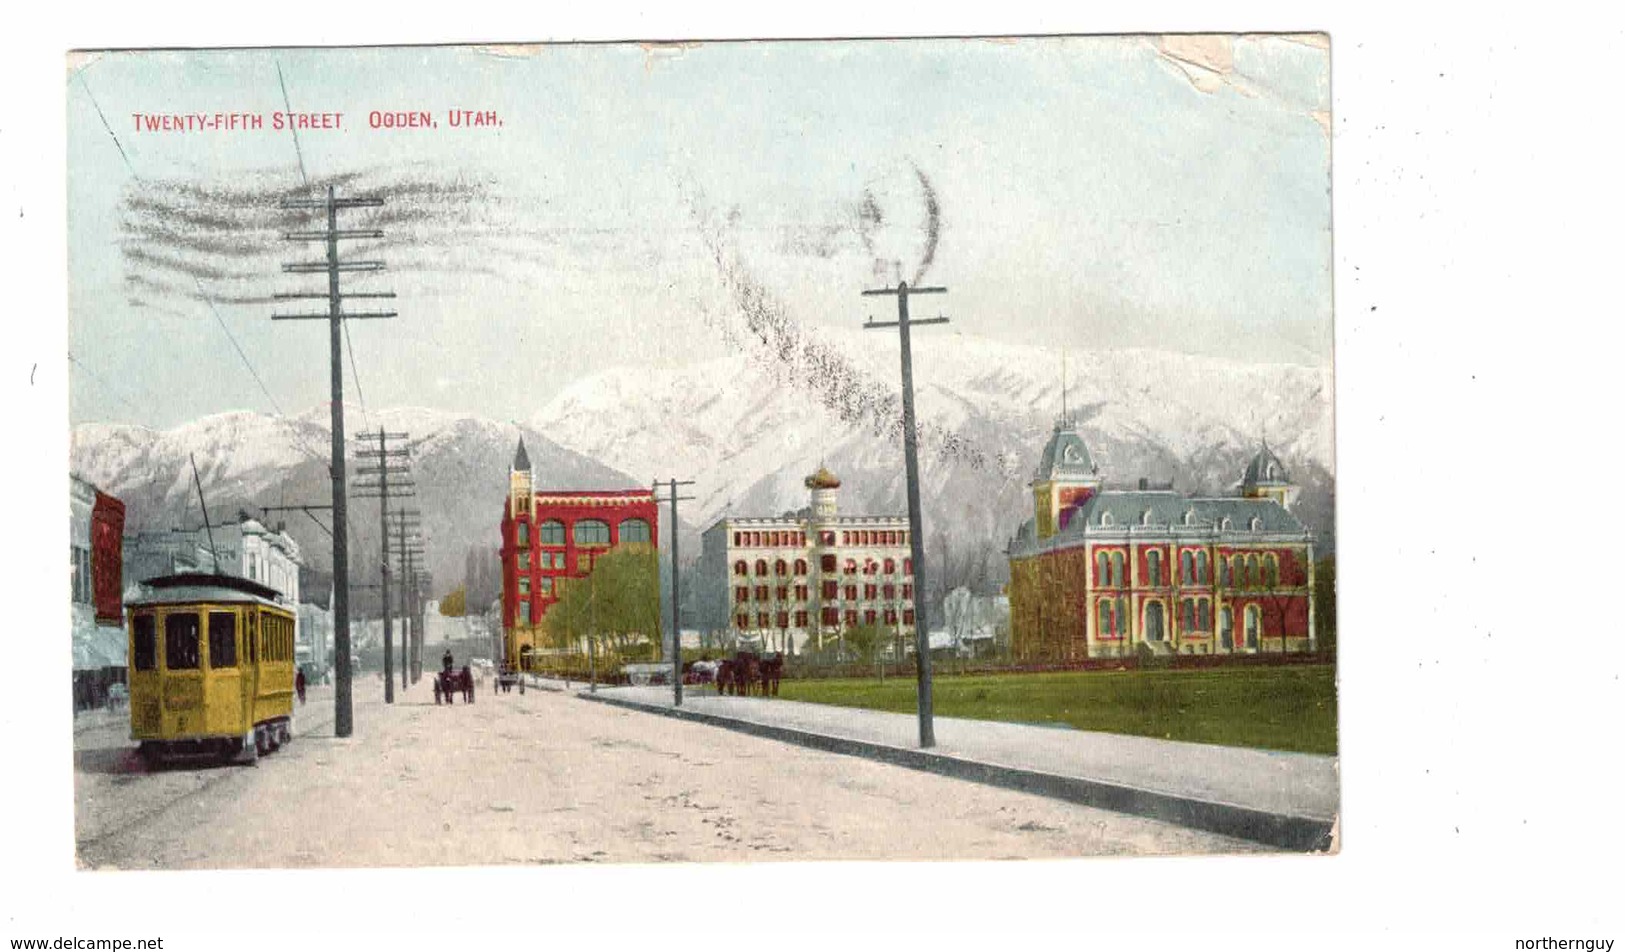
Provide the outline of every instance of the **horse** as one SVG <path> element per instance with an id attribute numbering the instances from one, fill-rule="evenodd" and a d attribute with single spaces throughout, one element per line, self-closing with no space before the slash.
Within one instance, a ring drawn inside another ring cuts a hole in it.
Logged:
<path id="1" fill-rule="evenodd" d="M 754 691 L 761 677 L 761 656 L 753 652 L 741 652 L 737 652 L 734 660 L 735 694 L 751 695 Z"/>
<path id="2" fill-rule="evenodd" d="M 473 703 L 474 699 L 474 680 L 469 666 L 465 665 L 462 669 L 460 675 L 465 703 Z"/>
<path id="3" fill-rule="evenodd" d="M 764 696 L 779 696 L 779 687 L 784 665 L 784 655 L 780 652 L 768 658 L 761 661 L 760 667 L 762 692 Z"/>
<path id="4" fill-rule="evenodd" d="M 734 687 L 735 675 L 734 663 L 729 658 L 719 661 L 715 674 L 715 682 L 718 694 L 723 695 L 730 693 Z"/>

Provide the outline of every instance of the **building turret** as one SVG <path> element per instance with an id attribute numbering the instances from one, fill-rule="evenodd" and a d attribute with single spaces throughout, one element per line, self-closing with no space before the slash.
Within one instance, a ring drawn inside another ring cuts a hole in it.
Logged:
<path id="1" fill-rule="evenodd" d="M 822 464 L 817 471 L 804 479 L 804 484 L 811 492 L 812 515 L 814 523 L 822 523 L 835 520 L 837 513 L 837 493 L 841 485 L 841 481 Z"/>
<path id="2" fill-rule="evenodd" d="M 1244 472 L 1240 485 L 1240 493 L 1243 498 L 1273 499 L 1286 509 L 1297 499 L 1299 488 L 1292 483 L 1285 467 L 1265 442 L 1261 442 L 1261 448 L 1251 461 Z"/>
<path id="3" fill-rule="evenodd" d="M 1064 528 L 1066 511 L 1085 502 L 1099 490 L 1103 482 L 1087 448 L 1073 421 L 1064 417 L 1056 421 L 1054 431 L 1045 448 L 1030 485 L 1033 491 L 1036 535 L 1040 539 L 1049 538 Z"/>
<path id="4" fill-rule="evenodd" d="M 510 473 L 510 491 L 509 512 L 515 516 L 528 510 L 533 486 L 531 465 L 521 436 Z"/>

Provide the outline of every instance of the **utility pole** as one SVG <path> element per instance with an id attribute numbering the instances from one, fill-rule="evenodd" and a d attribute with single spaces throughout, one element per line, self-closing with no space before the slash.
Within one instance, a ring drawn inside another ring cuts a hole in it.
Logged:
<path id="1" fill-rule="evenodd" d="M 694 485 L 694 480 L 679 481 L 673 478 L 666 481 L 669 491 L 670 514 L 669 523 L 670 547 L 672 564 L 672 675 L 674 706 L 680 707 L 682 703 L 682 677 L 679 576 L 677 502 L 690 501 L 695 497 L 681 497 L 677 496 L 678 486 Z M 657 492 L 661 484 L 657 480 L 653 487 Z"/>
<path id="2" fill-rule="evenodd" d="M 408 671 L 413 684 L 421 676 L 412 627 L 413 620 L 412 597 L 414 581 L 411 568 L 411 560 L 414 555 L 421 555 L 420 539 L 416 534 L 409 540 L 407 533 L 409 529 L 420 533 L 420 527 L 415 522 L 419 517 L 417 510 L 409 510 L 402 506 L 394 511 L 397 536 L 396 556 L 399 561 L 401 584 L 402 650 L 402 665 L 403 691 L 407 683 Z M 384 551 L 388 551 L 387 526 Z"/>
<path id="3" fill-rule="evenodd" d="M 353 733 L 352 677 L 350 654 L 347 513 L 344 452 L 342 324 L 345 319 L 394 318 L 396 311 L 344 313 L 344 298 L 393 298 L 393 292 L 340 294 L 339 276 L 341 271 L 376 272 L 384 269 L 381 261 L 339 262 L 338 245 L 339 240 L 382 238 L 381 229 L 338 229 L 338 210 L 384 205 L 379 197 L 337 199 L 333 185 L 328 185 L 324 199 L 283 200 L 283 209 L 322 209 L 327 213 L 325 230 L 284 233 L 283 238 L 290 241 L 323 241 L 326 246 L 326 261 L 283 263 L 283 273 L 326 273 L 329 282 L 326 294 L 303 292 L 276 294 L 277 299 L 327 298 L 328 314 L 273 314 L 273 320 L 327 320 L 329 324 L 330 352 L 332 452 L 331 471 L 334 520 L 333 531 L 333 594 L 336 665 L 334 736 L 347 737 Z"/>
<path id="4" fill-rule="evenodd" d="M 356 452 L 358 457 L 376 460 L 377 466 L 358 468 L 357 474 L 377 476 L 375 483 L 357 484 L 356 489 L 377 491 L 357 493 L 357 498 L 376 498 L 380 500 L 379 514 L 380 536 L 380 580 L 385 698 L 386 703 L 394 703 L 393 635 L 389 593 L 388 522 L 391 477 L 398 477 L 395 485 L 397 497 L 414 495 L 411 483 L 398 481 L 410 473 L 405 466 L 390 466 L 390 459 L 409 457 L 406 449 L 388 450 L 388 440 L 406 440 L 407 433 L 388 433 L 380 426 L 376 435 L 377 449 L 370 448 L 373 434 L 365 434 L 360 439 L 370 447 Z M 406 656 L 404 642 L 401 664 L 403 692 L 406 687 Z"/>
<path id="5" fill-rule="evenodd" d="M 918 713 L 920 746 L 925 749 L 935 746 L 932 702 L 931 662 L 929 652 L 929 634 L 926 616 L 926 579 L 917 454 L 917 436 L 913 392 L 910 326 L 948 323 L 945 317 L 910 321 L 907 298 L 912 294 L 940 294 L 948 292 L 944 287 L 911 288 L 901 280 L 896 288 L 864 290 L 862 296 L 895 295 L 898 302 L 898 320 L 894 322 L 877 322 L 870 318 L 864 329 L 898 327 L 900 340 L 903 416 L 903 434 L 913 574 L 916 640 Z"/>

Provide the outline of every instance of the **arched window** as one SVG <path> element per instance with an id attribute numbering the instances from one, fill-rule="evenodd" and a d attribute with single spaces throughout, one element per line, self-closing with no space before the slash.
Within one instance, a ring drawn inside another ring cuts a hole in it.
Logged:
<path id="1" fill-rule="evenodd" d="M 565 528 L 563 522 L 556 520 L 549 520 L 539 525 L 538 536 L 542 545 L 565 545 Z"/>
<path id="2" fill-rule="evenodd" d="M 1111 555 L 1111 585 L 1115 587 L 1121 587 L 1123 584 L 1124 570 L 1124 555 L 1120 552 L 1113 552 Z"/>
<path id="3" fill-rule="evenodd" d="M 734 563 L 734 574 L 737 576 L 744 576 L 748 574 L 748 568 L 747 563 L 743 560 L 739 560 Z"/>
<path id="4" fill-rule="evenodd" d="M 1207 599 L 1202 599 L 1198 601 L 1198 630 L 1205 631 L 1211 631 L 1211 621 L 1210 604 Z"/>
<path id="5" fill-rule="evenodd" d="M 1188 631 L 1192 631 L 1196 630 L 1196 618 L 1194 601 L 1190 599 L 1185 599 L 1182 604 L 1183 618 L 1183 630 Z"/>
<path id="6" fill-rule="evenodd" d="M 1194 525 L 1195 518 L 1194 515 L 1194 509 L 1187 509 L 1183 518 L 1184 525 L 1189 526 Z"/>
<path id="7" fill-rule="evenodd" d="M 622 521 L 619 526 L 619 539 L 621 543 L 649 543 L 651 539 L 651 527 L 647 521 L 633 518 Z"/>
<path id="8" fill-rule="evenodd" d="M 759 559 L 755 564 L 755 575 L 760 576 L 766 576 L 768 573 L 767 561 Z"/>
<path id="9" fill-rule="evenodd" d="M 600 520 L 587 519 L 576 522 L 573 527 L 573 537 L 576 545 L 607 545 L 610 541 L 610 532 L 608 524 Z"/>
<path id="10" fill-rule="evenodd" d="M 1262 527 L 1261 519 L 1255 515 L 1250 522 L 1250 529 L 1255 532 L 1260 531 Z"/>
<path id="11" fill-rule="evenodd" d="M 521 522 L 517 527 L 517 540 L 519 545 L 524 546 L 529 544 L 530 535 L 529 532 L 530 527 L 528 523 Z"/>
<path id="12" fill-rule="evenodd" d="M 1128 634 L 1130 616 L 1128 610 L 1127 597 L 1119 596 L 1116 603 L 1115 622 L 1118 634 L 1123 635 Z"/>
<path id="13" fill-rule="evenodd" d="M 1279 568 L 1277 556 L 1271 553 L 1266 554 L 1263 567 L 1264 571 L 1264 586 L 1271 588 L 1277 587 L 1279 580 Z"/>
<path id="14" fill-rule="evenodd" d="M 852 558 L 845 561 L 844 574 L 849 575 L 855 575 L 858 570 L 857 563 Z"/>
<path id="15" fill-rule="evenodd" d="M 1227 651 L 1233 648 L 1233 630 L 1232 611 L 1229 607 L 1221 608 L 1219 615 L 1220 631 L 1220 646 Z"/>
<path id="16" fill-rule="evenodd" d="M 1248 605 L 1245 610 L 1245 628 L 1246 646 L 1250 649 L 1256 649 L 1258 645 L 1260 621 L 1260 611 L 1258 605 Z"/>
<path id="17" fill-rule="evenodd" d="M 1163 641 L 1165 625 L 1163 605 L 1161 601 L 1152 601 L 1146 604 L 1145 613 L 1145 637 L 1147 641 Z"/>
<path id="18" fill-rule="evenodd" d="M 1159 550 L 1152 549 L 1147 554 L 1147 581 L 1150 586 L 1161 586 L 1161 554 Z"/>
<path id="19" fill-rule="evenodd" d="M 787 562 L 781 559 L 775 562 L 774 569 L 775 576 L 786 576 L 789 570 Z"/>
<path id="20" fill-rule="evenodd" d="M 1189 551 L 1181 552 L 1181 570 L 1182 582 L 1185 584 L 1193 584 L 1196 582 L 1195 571 L 1195 564 L 1193 554 Z"/>
<path id="21" fill-rule="evenodd" d="M 1233 528 L 1233 524 L 1231 518 L 1226 516 L 1221 519 L 1220 528 L 1223 531 L 1228 531 Z"/>
<path id="22" fill-rule="evenodd" d="M 1266 464 L 1266 472 L 1265 476 L 1266 480 L 1271 481 L 1275 480 L 1275 467 L 1273 463 Z"/>
<path id="23" fill-rule="evenodd" d="M 1103 599 L 1098 606 L 1098 618 L 1097 635 L 1108 635 L 1113 633 L 1111 602 Z"/>
<path id="24" fill-rule="evenodd" d="M 1142 519 L 1141 523 L 1143 526 L 1147 526 L 1151 525 L 1152 519 L 1152 510 L 1146 509 L 1142 514 Z"/>
<path id="25" fill-rule="evenodd" d="M 885 575 L 894 575 L 896 571 L 896 563 L 894 559 L 888 558 L 884 560 L 883 569 Z"/>
<path id="26" fill-rule="evenodd" d="M 794 573 L 798 576 L 803 576 L 807 575 L 808 569 L 808 563 L 803 559 L 797 559 L 794 564 Z"/>
<path id="27" fill-rule="evenodd" d="M 1198 551 L 1195 556 L 1195 562 L 1197 581 L 1198 584 L 1205 584 L 1209 582 L 1208 560 L 1205 551 Z"/>
<path id="28" fill-rule="evenodd" d="M 1259 579 L 1259 564 L 1257 555 L 1251 555 L 1247 557 L 1246 564 L 1244 584 L 1249 587 L 1256 585 Z"/>
<path id="29" fill-rule="evenodd" d="M 1100 519 L 1100 525 L 1106 527 L 1113 526 L 1113 519 L 1110 512 L 1102 512 Z"/>
<path id="30" fill-rule="evenodd" d="M 907 557 L 903 562 L 903 571 L 905 575 L 912 576 L 913 572 L 912 559 Z"/>

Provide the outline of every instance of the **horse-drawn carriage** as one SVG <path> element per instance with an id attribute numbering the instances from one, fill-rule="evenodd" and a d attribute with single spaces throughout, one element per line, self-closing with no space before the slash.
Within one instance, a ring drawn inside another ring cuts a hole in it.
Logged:
<path id="1" fill-rule="evenodd" d="M 461 694 L 465 703 L 474 703 L 474 678 L 469 668 L 465 666 L 460 670 L 444 669 L 434 678 L 433 687 L 436 704 L 452 704 L 457 694 Z"/>
<path id="2" fill-rule="evenodd" d="M 765 657 L 755 652 L 739 651 L 731 658 L 723 659 L 716 665 L 714 680 L 719 694 L 777 696 L 784 665 L 783 653 L 778 653 Z"/>

